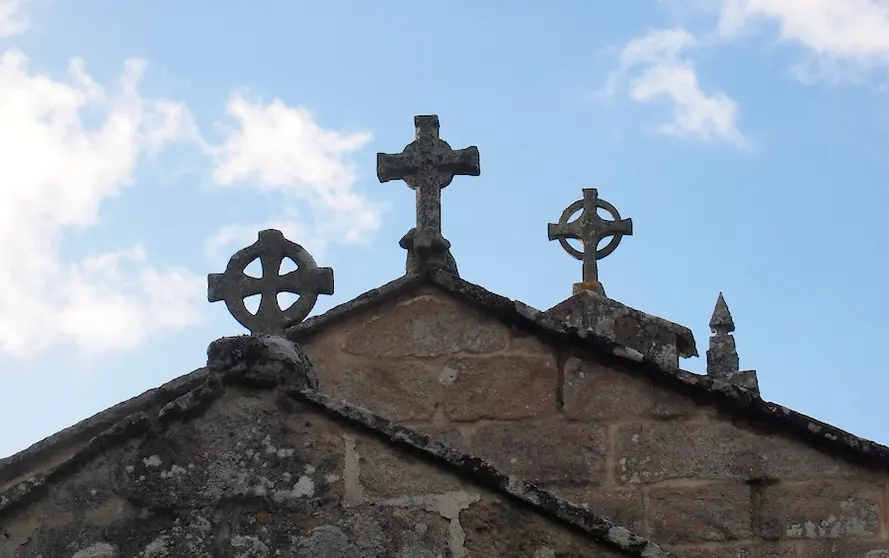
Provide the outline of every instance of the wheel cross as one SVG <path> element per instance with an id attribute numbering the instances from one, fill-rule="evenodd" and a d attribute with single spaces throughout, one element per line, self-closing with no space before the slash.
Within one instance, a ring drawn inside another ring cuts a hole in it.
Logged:
<path id="1" fill-rule="evenodd" d="M 557 224 L 548 223 L 548 237 L 550 241 L 558 240 L 565 251 L 576 259 L 583 261 L 583 283 L 598 283 L 597 260 L 607 257 L 616 249 L 624 235 L 632 235 L 632 219 L 621 219 L 618 210 L 609 202 L 599 199 L 597 189 L 583 189 L 583 199 L 573 203 L 564 210 Z M 568 239 L 580 240 L 583 246 L 583 252 L 576 249 L 568 243 Z M 613 220 L 602 219 L 598 214 L 598 208 L 604 209 L 612 216 Z M 601 250 L 597 249 L 599 241 L 610 236 L 612 237 L 608 244 Z M 583 212 L 573 223 L 568 221 L 578 210 Z"/>
<path id="2" fill-rule="evenodd" d="M 283 334 L 286 328 L 305 319 L 316 303 L 319 294 L 331 295 L 334 291 L 333 271 L 330 267 L 319 268 L 310 254 L 301 246 L 286 239 L 279 230 L 270 229 L 258 232 L 258 242 L 235 253 L 231 258 L 223 274 L 208 274 L 208 298 L 210 302 L 224 301 L 231 315 L 253 334 Z M 276 296 L 282 292 L 289 292 L 300 296 L 288 309 L 281 309 Z M 246 275 L 245 268 L 256 259 L 260 260 L 262 267 L 262 277 L 256 278 Z M 257 294 L 261 296 L 259 307 L 255 314 L 247 310 L 244 299 Z M 283 275 L 279 274 L 281 264 L 286 257 L 296 262 L 297 269 Z"/>

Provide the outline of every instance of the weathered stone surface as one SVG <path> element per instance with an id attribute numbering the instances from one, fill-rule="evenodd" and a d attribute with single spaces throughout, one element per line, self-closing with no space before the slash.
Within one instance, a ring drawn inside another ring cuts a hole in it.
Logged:
<path id="1" fill-rule="evenodd" d="M 533 335 L 529 335 L 519 331 L 512 331 L 512 338 L 510 342 L 509 351 L 512 354 L 527 354 L 531 355 L 553 357 L 554 353 L 553 348 L 545 343 L 538 337 Z"/>
<path id="2" fill-rule="evenodd" d="M 708 485 L 689 487 L 667 487 L 653 488 L 648 491 L 648 522 L 652 537 L 667 544 L 700 541 L 725 541 L 745 539 L 752 536 L 752 515 L 750 487 L 742 484 L 720 483 Z"/>
<path id="3" fill-rule="evenodd" d="M 497 469 L 486 461 L 470 455 L 460 453 L 415 430 L 397 426 L 366 410 L 335 400 L 311 390 L 290 390 L 290 394 L 300 400 L 323 409 L 358 427 L 372 430 L 387 443 L 402 446 L 428 458 L 452 471 L 457 471 L 473 480 L 477 486 L 492 490 L 499 495 L 505 495 L 514 502 L 550 520 L 566 524 L 598 541 L 638 558 L 664 558 L 672 555 L 653 543 L 604 518 L 596 515 L 584 508 L 558 498 L 534 485 Z"/>
<path id="4" fill-rule="evenodd" d="M 733 319 L 726 303 L 722 292 L 720 292 L 711 317 L 709 324 L 712 332 L 722 335 L 727 335 L 735 330 Z"/>
<path id="5" fill-rule="evenodd" d="M 756 543 L 707 543 L 699 545 L 674 545 L 669 547 L 674 553 L 685 558 L 796 558 L 800 556 L 811 558 L 809 554 L 797 555 L 796 546 L 792 543 L 754 542 Z M 833 556 L 837 557 L 844 555 L 838 554 Z"/>
<path id="6" fill-rule="evenodd" d="M 414 468 L 414 459 L 386 449 L 418 441 L 421 448 L 432 442 L 394 430 L 380 447 L 365 439 L 376 423 L 346 432 L 340 421 L 320 421 L 293 399 L 282 395 L 290 364 L 267 357 L 250 366 L 223 359 L 184 391 L 157 390 L 150 402 L 129 409 L 113 429 L 91 427 L 55 438 L 53 455 L 0 460 L 0 550 L 7 540 L 44 544 L 55 536 L 46 556 L 100 555 L 116 548 L 117 556 L 136 556 L 161 549 L 183 549 L 189 556 L 263 554 L 266 548 L 295 556 L 323 556 L 323 552 L 345 552 L 349 555 L 447 555 L 460 528 L 467 548 L 476 543 L 467 530 L 466 513 L 487 502 L 484 490 L 475 502 L 463 476 L 436 488 L 438 469 Z M 635 529 L 647 526 L 639 514 L 653 507 L 648 495 L 685 486 L 685 504 L 696 498 L 692 489 L 712 477 L 752 491 L 755 511 L 769 504 L 768 491 L 796 478 L 816 487 L 846 480 L 857 489 L 824 496 L 823 512 L 842 520 L 830 507 L 885 492 L 884 448 L 697 374 L 657 369 L 644 358 L 635 363 L 613 357 L 615 348 L 592 335 L 573 337 L 548 321 L 534 327 L 538 313 L 520 309 L 519 305 L 452 278 L 463 301 L 454 303 L 460 328 L 486 320 L 474 312 L 476 297 L 502 319 L 509 342 L 487 355 L 460 348 L 421 357 L 356 356 L 342 350 L 348 335 L 403 309 L 395 304 L 376 306 L 344 316 L 339 326 L 314 335 L 325 376 L 337 374 L 346 384 L 358 367 L 419 363 L 429 372 L 421 387 L 410 368 L 391 375 L 391 391 L 372 392 L 381 377 L 375 371 L 347 396 L 354 403 L 371 408 L 370 397 L 394 404 L 389 413 L 441 440 L 531 478 L 567 478 L 592 500 L 590 508 Z M 572 417 L 557 429 L 552 418 L 457 423 L 446 414 L 441 372 L 447 362 L 465 362 L 470 376 L 478 363 L 517 356 L 544 359 L 571 354 L 610 369 L 637 367 L 639 379 L 660 374 L 665 393 L 693 393 L 701 406 L 691 415 L 661 410 L 663 402 L 631 390 L 612 396 L 623 399 L 623 406 L 604 413 L 608 399 L 584 409 L 587 425 Z M 683 543 L 676 546 L 678 554 L 707 551 L 711 556 L 771 556 L 770 549 L 796 547 L 802 556 L 862 556 L 877 550 L 889 524 L 881 515 L 875 537 L 860 538 L 853 529 L 837 540 L 795 539 L 768 543 L 753 535 L 744 540 Z M 570 520 L 587 518 L 567 503 L 553 503 L 545 493 L 489 471 L 478 458 L 460 456 L 458 469 L 509 489 L 497 492 L 522 502 L 545 503 Z M 450 305 L 450 295 L 420 284 L 420 297 Z M 422 388 L 427 385 L 439 405 L 433 414 Z M 789 496 L 775 508 L 807 502 L 804 498 Z M 869 457 L 870 470 L 843 459 Z M 526 534 L 496 535 L 503 545 Z M 429 540 L 409 542 L 398 537 L 427 535 Z M 598 434 L 585 439 L 577 433 L 592 427 Z M 536 550 L 546 554 L 559 546 L 545 545 Z M 123 546 L 124 532 L 138 530 Z M 391 489 L 404 481 L 405 494 Z M 41 530 L 35 535 L 38 518 L 45 518 Z M 347 446 L 346 434 L 355 440 L 354 449 Z M 820 451 L 798 440 L 812 440 Z"/>
<path id="7" fill-rule="evenodd" d="M 638 533 L 645 533 L 645 509 L 643 493 L 641 489 L 631 488 L 620 488 L 612 489 L 594 486 L 578 486 L 559 484 L 547 484 L 543 486 L 550 492 L 573 503 L 587 508 L 596 514 L 607 518 L 618 524 Z"/>
<path id="8" fill-rule="evenodd" d="M 812 448 L 796 440 L 780 437 L 752 436 L 746 433 L 735 436 L 735 443 L 754 446 L 759 454 L 759 470 L 762 477 L 770 479 L 800 479 L 816 477 L 849 477 L 865 475 L 866 471 L 839 457 Z"/>
<path id="9" fill-rule="evenodd" d="M 821 481 L 823 482 L 783 483 L 764 487 L 758 500 L 759 510 L 755 529 L 758 535 L 768 539 L 805 539 L 846 537 L 855 538 L 872 538 L 881 534 L 884 514 L 884 497 L 882 488 L 865 484 L 839 481 Z"/>
<path id="10" fill-rule="evenodd" d="M 751 370 L 741 371 L 739 367 L 739 358 L 735 340 L 731 333 L 735 328 L 730 312 L 722 294 L 720 293 L 709 324 L 714 335 L 709 338 L 709 347 L 706 353 L 707 363 L 707 375 L 724 382 L 739 386 L 759 395 L 758 379 L 755 371 Z"/>
<path id="11" fill-rule="evenodd" d="M 839 540 L 828 540 L 808 541 L 801 544 L 801 556 L 808 558 L 889 558 L 889 541 L 862 541 L 848 538 Z"/>
<path id="12" fill-rule="evenodd" d="M 603 420 L 636 417 L 663 418 L 688 415 L 696 410 L 697 405 L 691 398 L 652 384 L 651 382 L 641 378 L 636 378 L 590 361 L 583 361 L 572 357 L 565 364 L 563 392 L 564 412 L 568 418 L 582 420 Z"/>
<path id="13" fill-rule="evenodd" d="M 430 419 L 441 394 L 442 387 L 437 374 L 431 367 L 416 359 L 407 359 L 383 362 L 373 360 L 343 359 L 334 365 L 323 362 L 315 365 L 320 381 L 320 389 L 327 394 L 352 402 L 358 402 L 365 407 L 391 420 L 400 421 L 417 421 Z"/>
<path id="14" fill-rule="evenodd" d="M 566 537 L 561 533 L 555 533 L 543 522 L 536 518 L 520 512 L 502 502 L 488 501 L 477 504 L 465 511 L 461 518 L 465 535 L 465 546 L 472 557 L 532 557 L 537 558 L 576 557 L 603 558 L 620 556 L 609 549 L 598 548 L 575 538 Z M 503 536 L 508 531 L 519 534 L 519 536 Z"/>
<path id="15" fill-rule="evenodd" d="M 426 425 L 413 426 L 414 429 L 440 442 L 457 451 L 465 453 L 469 453 L 469 445 L 463 433 L 460 429 L 448 426 Z"/>
<path id="16" fill-rule="evenodd" d="M 285 384 L 298 388 L 317 389 L 318 381 L 311 363 L 303 350 L 296 344 L 280 336 L 264 335 L 245 335 L 234 337 L 225 337 L 211 343 L 208 348 L 208 368 L 219 373 L 226 381 L 261 387 L 269 387 Z"/>
<path id="17" fill-rule="evenodd" d="M 670 369 L 678 369 L 680 357 L 698 356 L 693 335 L 689 329 L 631 308 L 604 296 L 588 291 L 583 291 L 558 304 L 546 312 L 546 316 L 574 328 L 591 331 L 622 346 L 628 347 L 648 357 L 661 366 Z"/>
<path id="18" fill-rule="evenodd" d="M 371 313 L 379 314 L 390 313 L 398 307 L 392 302 L 420 291 L 436 290 L 453 299 L 467 312 L 466 322 L 494 320 L 508 328 L 545 339 L 551 350 L 575 352 L 584 358 L 610 366 L 630 366 L 644 375 L 660 378 L 659 384 L 676 387 L 676 391 L 694 394 L 697 399 L 737 418 L 768 425 L 770 429 L 793 439 L 810 443 L 820 448 L 831 459 L 840 460 L 844 455 L 866 466 L 889 472 L 889 447 L 861 438 L 775 403 L 765 401 L 745 389 L 715 381 L 711 378 L 661 365 L 649 356 L 623 346 L 593 330 L 578 330 L 546 313 L 519 302 L 498 295 L 443 271 L 429 271 L 425 274 L 404 277 L 366 293 L 326 313 L 290 328 L 287 333 L 289 339 L 310 340 L 329 335 L 332 327 Z"/>
<path id="19" fill-rule="evenodd" d="M 558 382 L 558 373 L 554 358 L 544 358 L 517 356 L 494 356 L 490 357 L 456 357 L 445 362 L 440 375 L 443 394 L 443 404 L 446 416 L 454 421 L 470 421 L 482 419 L 519 419 L 557 413 L 556 394 Z"/>
<path id="20" fill-rule="evenodd" d="M 344 341 L 344 350 L 350 354 L 379 357 L 435 357 L 463 352 L 477 354 L 496 352 L 506 347 L 509 336 L 506 326 L 489 319 L 483 318 L 475 312 L 448 300 L 428 295 L 422 295 L 402 302 L 380 314 L 368 317 L 365 323 L 353 329 Z"/>
<path id="21" fill-rule="evenodd" d="M 742 480 L 750 477 L 755 468 L 757 461 L 753 454 L 747 454 L 731 440 L 736 429 L 723 423 L 687 423 L 672 422 L 664 423 L 630 424 L 619 428 L 616 434 L 615 479 L 620 483 L 647 483 L 679 478 L 686 479 L 733 479 Z"/>
<path id="22" fill-rule="evenodd" d="M 479 427 L 471 439 L 470 446 L 472 453 L 483 456 L 505 471 L 522 477 L 533 483 L 569 482 L 574 483 L 600 484 L 605 475 L 605 455 L 607 448 L 606 431 L 600 427 L 554 420 L 530 423 L 492 423 Z M 563 451 L 564 447 L 571 447 L 571 452 Z"/>
<path id="23" fill-rule="evenodd" d="M 285 403 L 275 393 L 227 389 L 202 415 L 185 422 L 172 422 L 109 449 L 107 455 L 92 460 L 90 467 L 58 481 L 23 513 L 0 517 L 0 556 L 148 557 L 181 556 L 261 557 L 270 556 L 365 556 L 469 556 L 470 549 L 511 548 L 517 541 L 541 555 L 626 556 L 666 558 L 672 555 L 643 539 L 468 456 L 454 457 L 452 450 L 433 444 L 420 434 L 392 426 L 377 416 L 306 390 Z M 473 485 L 471 472 L 481 475 Z"/>
<path id="24" fill-rule="evenodd" d="M 372 499 L 422 496 L 426 494 L 457 494 L 463 490 L 463 484 L 454 477 L 440 474 L 438 468 L 416 457 L 401 454 L 375 440 L 363 439 L 355 443 L 347 440 L 346 447 L 346 465 L 345 476 L 354 473 L 361 485 L 364 496 Z M 467 504 L 470 496 L 466 494 Z"/>
<path id="25" fill-rule="evenodd" d="M 713 420 L 705 422 L 676 422 L 628 424 L 617 429 L 615 445 L 615 479 L 621 483 L 648 483 L 671 479 L 749 480 L 756 479 L 802 478 L 817 475 L 846 476 L 862 472 L 844 461 L 824 454 L 796 442 L 777 437 L 757 435 L 728 423 Z"/>
<path id="26" fill-rule="evenodd" d="M 724 378 L 736 373 L 740 370 L 739 365 L 739 358 L 734 337 L 729 334 L 718 334 L 710 337 L 709 342 L 709 347 L 706 353 L 707 359 L 707 374 L 720 379 Z"/>

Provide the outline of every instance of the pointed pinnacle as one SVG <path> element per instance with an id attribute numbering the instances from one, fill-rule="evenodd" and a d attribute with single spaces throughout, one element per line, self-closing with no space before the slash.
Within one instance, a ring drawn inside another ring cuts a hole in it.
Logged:
<path id="1" fill-rule="evenodd" d="M 735 330 L 735 328 L 731 314 L 721 292 L 720 292 L 710 321 L 709 325 L 713 333 L 720 334 L 728 334 Z"/>

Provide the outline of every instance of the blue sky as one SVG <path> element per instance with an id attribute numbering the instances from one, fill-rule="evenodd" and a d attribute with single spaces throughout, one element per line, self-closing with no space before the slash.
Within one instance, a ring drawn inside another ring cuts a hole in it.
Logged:
<path id="1" fill-rule="evenodd" d="M 316 314 L 403 274 L 405 256 L 397 241 L 414 224 L 413 193 L 401 182 L 377 183 L 375 152 L 397 152 L 413 139 L 413 115 L 438 113 L 442 137 L 456 147 L 479 146 L 482 176 L 457 178 L 444 192 L 443 227 L 464 278 L 544 310 L 566 298 L 582 269 L 546 236 L 546 227 L 589 186 L 634 221 L 634 234 L 600 265 L 600 277 L 612 299 L 692 328 L 702 356 L 708 345 L 708 319 L 721 290 L 734 316 L 742 369 L 757 369 L 764 397 L 880 442 L 889 444 L 886 365 L 881 351 L 888 337 L 889 268 L 885 262 L 889 121 L 885 86 L 889 60 L 889 3 L 884 0 L 755 0 L 509 3 L 388 1 L 150 2 L 0 0 L 0 401 L 0 456 L 16 452 L 64 427 L 203 365 L 207 343 L 243 331 L 222 305 L 206 303 L 206 273 L 221 272 L 232 252 L 253 242 L 261 228 L 276 227 L 310 250 L 320 265 L 335 268 L 336 294 L 319 299 Z M 704 357 L 683 361 L 686 370 L 704 372 Z"/>

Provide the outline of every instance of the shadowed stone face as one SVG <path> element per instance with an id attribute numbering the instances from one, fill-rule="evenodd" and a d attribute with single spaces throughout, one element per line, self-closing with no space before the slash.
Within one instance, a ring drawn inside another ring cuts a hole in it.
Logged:
<path id="1" fill-rule="evenodd" d="M 56 486 L 19 518 L 1 519 L 0 556 L 61 556 L 121 558 L 135 556 L 311 557 L 468 556 L 471 549 L 508 548 L 520 539 L 529 550 L 548 549 L 558 553 L 579 552 L 585 556 L 617 557 L 622 554 L 590 542 L 513 506 L 499 495 L 477 488 L 435 466 L 402 453 L 366 433 L 352 431 L 297 404 L 285 411 L 271 394 L 233 392 L 224 394 L 198 420 L 171 424 L 167 430 L 113 449 L 83 472 Z M 496 533 L 474 527 L 483 525 L 497 526 Z M 31 522 L 31 516 L 53 519 L 39 523 Z"/>
<path id="2" fill-rule="evenodd" d="M 612 525 L 513 477 L 508 477 L 484 462 L 435 443 L 419 432 L 397 428 L 367 411 L 317 394 L 313 368 L 300 347 L 275 336 L 243 336 L 217 340 L 208 348 L 208 371 L 202 383 L 158 410 L 144 409 L 95 438 L 89 447 L 17 489 L 0 493 L 0 557 L 41 556 L 174 558 L 179 556 L 262 557 L 332 557 L 485 556 L 484 549 L 538 556 L 669 556 L 655 545 L 624 531 L 611 535 Z"/>

